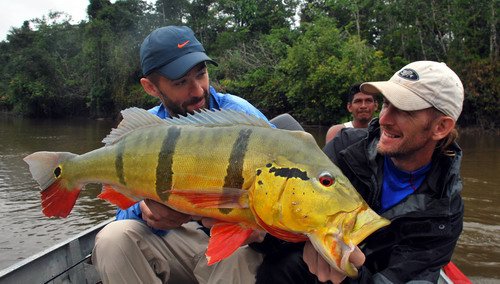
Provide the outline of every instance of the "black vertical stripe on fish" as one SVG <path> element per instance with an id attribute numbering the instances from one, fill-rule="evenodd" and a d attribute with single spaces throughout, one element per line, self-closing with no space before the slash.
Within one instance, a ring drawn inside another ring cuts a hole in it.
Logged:
<path id="1" fill-rule="evenodd" d="M 158 161 L 156 171 L 156 192 L 162 201 L 166 201 L 170 195 L 170 191 L 172 183 L 173 171 L 172 169 L 173 165 L 173 156 L 175 151 L 176 145 L 180 136 L 181 129 L 179 127 L 171 126 L 168 130 L 166 135 L 163 141 L 161 149 L 158 156 Z"/>
<path id="2" fill-rule="evenodd" d="M 242 129 L 239 133 L 237 138 L 233 145 L 228 163 L 227 172 L 224 181 L 224 191 L 227 191 L 227 188 L 242 188 L 244 180 L 243 175 L 243 166 L 245 155 L 247 151 L 249 140 L 252 130 L 250 129 Z M 225 208 L 220 208 L 220 212 L 224 214 L 228 214 L 233 209 Z"/>
<path id="3" fill-rule="evenodd" d="M 125 177 L 124 176 L 123 157 L 125 150 L 125 145 L 124 141 L 122 141 L 117 145 L 116 149 L 115 166 L 115 170 L 120 183 L 123 185 L 126 185 Z"/>

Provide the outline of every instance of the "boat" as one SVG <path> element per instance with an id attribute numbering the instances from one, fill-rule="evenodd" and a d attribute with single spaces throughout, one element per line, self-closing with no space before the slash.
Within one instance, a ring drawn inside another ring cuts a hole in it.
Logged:
<path id="1" fill-rule="evenodd" d="M 15 283 L 83 283 L 100 283 L 100 278 L 95 268 L 91 263 L 91 255 L 94 244 L 96 234 L 106 225 L 116 219 L 113 217 L 94 226 L 69 239 L 59 243 L 21 261 L 0 271 L 0 284 Z"/>
<path id="2" fill-rule="evenodd" d="M 94 244 L 96 234 L 106 225 L 115 219 L 111 218 L 82 232 L 74 237 L 66 240 L 0 271 L 0 284 L 23 283 L 36 283 L 53 284 L 57 283 L 74 284 L 80 284 L 101 283 L 100 278 L 95 268 L 91 263 L 91 255 Z M 445 273 L 445 269 L 441 269 L 438 284 L 469 283 L 457 281 L 459 279 L 464 280 L 464 278 L 455 278 L 455 281 L 451 280 L 450 276 Z M 451 269 L 455 269 L 455 274 L 459 273 L 468 280 L 451 262 L 447 266 L 452 265 Z"/>

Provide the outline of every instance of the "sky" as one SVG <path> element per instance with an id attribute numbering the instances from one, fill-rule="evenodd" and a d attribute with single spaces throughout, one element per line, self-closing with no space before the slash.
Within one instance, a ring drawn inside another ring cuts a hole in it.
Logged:
<path id="1" fill-rule="evenodd" d="M 89 0 L 0 0 L 0 41 L 4 41 L 12 26 L 17 28 L 21 27 L 24 21 L 45 16 L 52 11 L 64 12 L 72 16 L 72 23 L 77 23 L 82 20 L 87 20 L 86 9 L 89 3 Z"/>
<path id="2" fill-rule="evenodd" d="M 12 26 L 17 28 L 21 27 L 24 21 L 37 18 L 41 18 L 48 15 L 51 12 L 64 12 L 72 17 L 72 21 L 70 22 L 75 24 L 83 20 L 88 20 L 87 17 L 86 10 L 90 0 L 0 0 L 0 41 L 4 41 Z M 117 0 L 112 0 L 109 2 L 113 3 Z M 147 0 L 151 3 L 155 1 L 152 0 Z"/>

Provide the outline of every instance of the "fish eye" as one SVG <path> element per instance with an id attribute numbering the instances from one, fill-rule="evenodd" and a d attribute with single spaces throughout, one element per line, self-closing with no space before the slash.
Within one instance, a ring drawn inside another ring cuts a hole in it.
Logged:
<path id="1" fill-rule="evenodd" d="M 331 174 L 325 172 L 325 173 L 320 174 L 319 179 L 319 181 L 323 186 L 328 187 L 332 186 L 334 184 L 335 180 L 332 176 Z"/>
<path id="2" fill-rule="evenodd" d="M 59 165 L 54 171 L 54 175 L 57 179 L 60 175 L 61 173 L 61 168 Z"/>

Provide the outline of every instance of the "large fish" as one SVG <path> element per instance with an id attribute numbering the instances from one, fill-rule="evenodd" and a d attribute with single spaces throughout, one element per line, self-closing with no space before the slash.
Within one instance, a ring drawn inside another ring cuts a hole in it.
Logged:
<path id="1" fill-rule="evenodd" d="M 352 277 L 357 276 L 357 270 L 348 260 L 350 254 L 357 244 L 373 232 L 390 223 L 372 211 L 341 172 L 320 149 L 311 135 L 305 132 L 274 129 L 261 119 L 234 111 L 204 111 L 187 117 L 163 120 L 142 109 L 132 108 L 122 111 L 123 120 L 103 141 L 106 146 L 81 155 L 64 152 L 37 152 L 25 157 L 34 179 L 39 183 L 41 190 L 43 214 L 50 217 L 66 217 L 73 207 L 81 189 L 86 183 L 103 183 L 103 190 L 99 197 L 126 209 L 139 200 L 152 199 L 186 214 L 210 217 L 220 220 L 211 230 L 211 236 L 206 255 L 210 265 L 227 257 L 242 244 L 254 230 L 264 230 L 280 239 L 295 242 L 310 240 L 319 253 L 334 267 Z"/>

